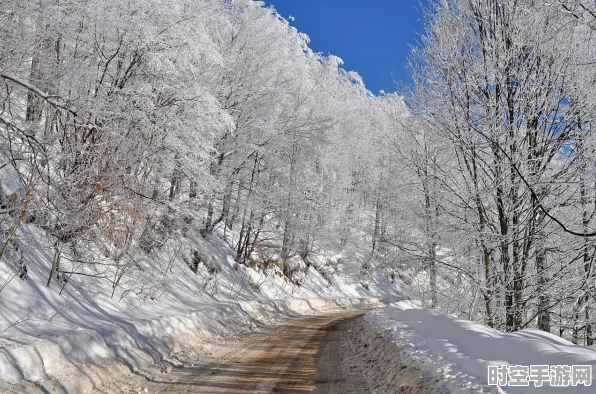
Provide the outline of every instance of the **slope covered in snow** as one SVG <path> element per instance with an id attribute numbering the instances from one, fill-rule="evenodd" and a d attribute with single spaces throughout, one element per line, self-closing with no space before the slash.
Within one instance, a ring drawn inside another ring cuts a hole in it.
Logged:
<path id="1" fill-rule="evenodd" d="M 577 346 L 555 335 L 536 330 L 523 330 L 512 333 L 503 333 L 485 326 L 427 309 L 421 309 L 415 302 L 401 301 L 370 313 L 365 318 L 378 332 L 388 336 L 397 344 L 403 354 L 420 370 L 430 373 L 454 393 L 467 392 L 488 392 L 497 388 L 488 385 L 488 368 L 505 365 L 526 367 L 542 365 L 550 366 L 559 366 L 587 365 L 593 369 L 596 364 L 596 348 Z M 521 386 L 513 386 L 515 375 L 508 374 L 508 381 L 500 387 L 507 393 L 593 393 L 596 389 L 593 372 L 590 380 L 580 382 L 573 388 L 571 376 L 567 379 L 564 374 L 554 373 L 552 367 L 550 372 L 553 377 L 543 375 L 542 387 L 534 386 L 538 374 L 527 376 L 523 372 L 519 374 Z M 562 387 L 553 387 L 559 383 Z"/>
<path id="2" fill-rule="evenodd" d="M 137 255 L 138 261 L 128 266 L 129 273 L 116 287 L 88 267 L 78 265 L 67 250 L 62 251 L 60 278 L 54 273 L 48 283 L 49 270 L 55 251 L 44 232 L 35 226 L 27 224 L 18 229 L 19 253 L 27 263 L 28 270 L 26 279 L 19 279 L 8 265 L 0 263 L 0 279 L 2 283 L 0 294 L 0 389 L 18 392 L 45 389 L 72 392 L 83 392 L 131 371 L 140 371 L 154 364 L 174 362 L 182 353 L 186 359 L 204 355 L 209 340 L 239 335 L 294 315 L 314 314 L 330 310 L 379 305 L 378 297 L 401 297 L 400 287 L 379 276 L 366 290 L 354 274 L 361 262 L 330 254 L 313 256 L 308 265 L 297 256 L 290 259 L 286 269 L 279 263 L 252 261 L 250 265 L 236 264 L 232 250 L 217 236 L 202 237 L 191 228 L 178 241 L 165 244 L 158 257 Z M 189 261 L 192 255 L 200 256 L 195 273 Z M 77 269 L 78 275 L 67 275 Z"/>

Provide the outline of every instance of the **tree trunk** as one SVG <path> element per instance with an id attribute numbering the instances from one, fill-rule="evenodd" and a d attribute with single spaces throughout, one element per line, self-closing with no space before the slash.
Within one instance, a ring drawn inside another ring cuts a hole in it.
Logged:
<path id="1" fill-rule="evenodd" d="M 538 311 L 537 322 L 537 328 L 542 331 L 551 332 L 550 305 L 550 299 L 546 290 L 548 280 L 546 266 L 546 254 L 545 235 L 543 229 L 538 232 L 535 245 L 536 251 L 536 266 L 538 281 L 537 294 L 538 292 L 538 303 L 537 307 Z M 539 227 L 544 215 L 540 214 L 540 218 L 537 220 Z"/>

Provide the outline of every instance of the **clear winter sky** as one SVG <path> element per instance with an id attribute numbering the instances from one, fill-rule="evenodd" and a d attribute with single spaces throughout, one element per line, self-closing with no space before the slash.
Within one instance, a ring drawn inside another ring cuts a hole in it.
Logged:
<path id="1" fill-rule="evenodd" d="M 416 43 L 423 28 L 423 24 L 420 4 L 426 5 L 428 0 L 265 0 L 268 5 L 273 5 L 281 15 L 287 19 L 292 16 L 296 19 L 289 22 L 300 31 L 307 34 L 311 40 L 310 46 L 314 51 L 337 56 L 344 60 L 344 69 L 357 71 L 363 78 L 366 87 L 376 95 L 380 89 L 390 92 L 395 91 L 394 80 L 403 83 L 410 83 L 406 68 L 406 59 L 410 50 L 409 45 Z"/>

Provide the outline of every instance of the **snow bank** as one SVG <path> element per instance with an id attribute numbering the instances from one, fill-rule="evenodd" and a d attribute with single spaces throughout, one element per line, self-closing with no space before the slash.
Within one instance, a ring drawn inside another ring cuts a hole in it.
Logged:
<path id="1" fill-rule="evenodd" d="M 429 394 L 447 394 L 450 392 L 441 381 L 430 371 L 419 368 L 416 362 L 399 346 L 383 333 L 378 332 L 368 324 L 366 320 L 361 318 L 350 321 L 348 334 L 352 348 L 355 352 L 368 382 L 375 393 Z"/>
<path id="2" fill-rule="evenodd" d="M 403 301 L 372 312 L 365 316 L 366 321 L 378 332 L 389 336 L 420 369 L 431 373 L 454 393 L 473 392 L 488 392 L 495 388 L 487 385 L 487 366 L 492 365 L 596 365 L 596 349 L 577 346 L 554 335 L 536 330 L 524 330 L 513 333 L 505 333 L 449 315 L 445 315 L 433 310 L 422 309 L 414 302 Z M 506 393 L 538 393 L 542 394 L 568 392 L 579 393 L 596 393 L 596 382 L 592 381 L 592 386 L 579 385 L 575 387 L 552 387 L 547 383 L 541 387 L 534 387 L 533 381 L 529 383 L 529 387 L 502 387 Z"/>

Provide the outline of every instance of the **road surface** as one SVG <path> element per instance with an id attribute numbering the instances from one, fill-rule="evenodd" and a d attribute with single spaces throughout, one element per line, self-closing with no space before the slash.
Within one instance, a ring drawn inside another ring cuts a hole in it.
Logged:
<path id="1" fill-rule="evenodd" d="M 242 345 L 208 365 L 175 369 L 154 379 L 147 387 L 148 392 L 165 394 L 218 393 L 243 394 L 264 393 L 331 393 L 344 394 L 357 393 L 362 394 L 371 392 L 348 335 L 350 320 L 360 316 L 365 312 L 344 312 L 322 316 L 302 318 L 278 327 L 271 332 L 253 336 Z"/>

